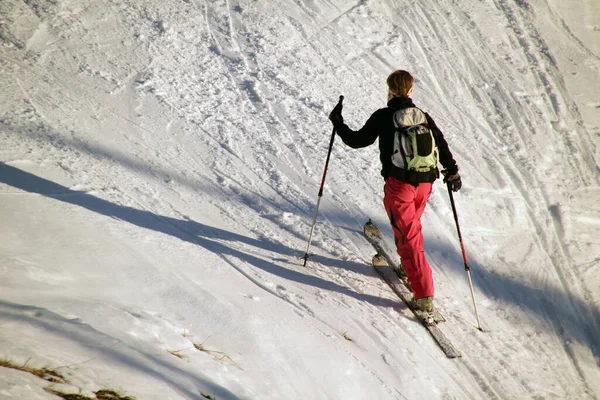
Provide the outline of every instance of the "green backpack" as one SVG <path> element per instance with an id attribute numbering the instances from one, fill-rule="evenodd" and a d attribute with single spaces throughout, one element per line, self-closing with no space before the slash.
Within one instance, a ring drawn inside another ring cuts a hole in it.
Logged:
<path id="1" fill-rule="evenodd" d="M 395 129 L 394 144 L 392 159 L 392 163 L 399 168 L 411 171 L 424 172 L 428 172 L 436 168 L 438 163 L 438 150 L 431 130 L 427 125 L 427 120 L 425 114 L 419 109 L 414 107 L 397 110 L 393 117 Z"/>

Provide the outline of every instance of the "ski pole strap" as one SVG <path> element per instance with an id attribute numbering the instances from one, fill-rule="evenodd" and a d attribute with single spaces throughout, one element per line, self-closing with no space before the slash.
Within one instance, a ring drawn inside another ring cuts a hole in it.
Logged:
<path id="1" fill-rule="evenodd" d="M 335 140 L 336 130 L 335 125 L 332 130 L 327 156 L 321 183 L 318 195 L 320 197 L 322 197 L 324 188 L 324 185 L 326 177 L 331 154 L 333 145 Z M 338 105 L 341 105 L 343 101 L 344 97 L 343 95 L 340 95 L 338 103 Z"/>
<path id="2" fill-rule="evenodd" d="M 447 182 L 447 187 L 454 218 L 458 236 L 465 268 L 465 271 L 469 272 L 471 268 L 468 265 L 467 260 L 466 253 L 463 242 L 459 224 L 456 208 L 451 187 L 451 183 Z"/>

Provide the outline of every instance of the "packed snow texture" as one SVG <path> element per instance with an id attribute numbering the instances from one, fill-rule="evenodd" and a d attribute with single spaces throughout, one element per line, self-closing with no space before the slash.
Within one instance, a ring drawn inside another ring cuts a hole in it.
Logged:
<path id="1" fill-rule="evenodd" d="M 0 367 L 0 399 L 55 399 L 45 388 L 86 395 L 105 387 L 142 399 L 600 399 L 600 99 L 600 3 L 595 0 L 421 0 L 341 1 L 315 0 L 135 0 L 109 1 L 1 0 L 0 13 L 0 359 L 18 366 L 45 368 L 59 372 L 69 383 L 51 383 L 23 371 Z M 392 243 L 385 213 L 377 145 L 356 151 L 335 140 L 306 268 L 302 267 L 332 129 L 326 115 L 344 94 L 344 119 L 357 130 L 375 110 L 386 105 L 386 76 L 395 69 L 408 69 L 416 78 L 413 101 L 431 114 L 442 129 L 460 167 L 464 188 L 454 196 L 484 332 L 478 330 L 446 187 L 438 180 L 423 219 L 426 254 L 434 271 L 437 306 L 448 320 L 441 327 L 462 354 L 461 359 L 448 360 L 404 305 L 369 266 L 373 251 L 362 235 L 362 225 L 371 217 Z"/>

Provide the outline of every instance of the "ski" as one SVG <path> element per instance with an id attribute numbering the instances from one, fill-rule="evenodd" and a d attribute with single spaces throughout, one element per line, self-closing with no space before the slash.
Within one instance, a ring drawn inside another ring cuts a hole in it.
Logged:
<path id="1" fill-rule="evenodd" d="M 454 358 L 461 357 L 460 353 L 437 325 L 446 320 L 437 309 L 430 313 L 421 311 L 414 308 L 411 302 L 413 296 L 407 279 L 399 257 L 396 253 L 389 248 L 377 226 L 370 219 L 364 226 L 363 230 L 366 238 L 373 246 L 377 252 L 372 261 L 372 265 L 381 277 L 409 308 L 417 318 L 432 336 L 435 341 L 448 358 Z"/>

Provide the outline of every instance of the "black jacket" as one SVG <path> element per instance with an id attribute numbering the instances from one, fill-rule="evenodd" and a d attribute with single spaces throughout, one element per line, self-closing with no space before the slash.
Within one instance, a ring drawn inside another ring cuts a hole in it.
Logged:
<path id="1" fill-rule="evenodd" d="M 414 185 L 424 182 L 434 182 L 439 176 L 438 168 L 428 173 L 403 170 L 393 165 L 392 161 L 393 145 L 395 129 L 393 121 L 393 114 L 399 109 L 415 107 L 411 99 L 406 97 L 396 97 L 388 101 L 388 106 L 375 111 L 360 130 L 356 131 L 352 130 L 344 123 L 336 124 L 336 131 L 345 144 L 353 148 L 360 148 L 370 146 L 379 137 L 380 158 L 382 165 L 381 173 L 384 178 L 393 177 Z M 439 160 L 444 169 L 452 173 L 458 172 L 458 168 L 449 149 L 443 134 L 429 115 L 425 113 L 428 125 L 432 132 L 439 152 Z"/>

